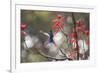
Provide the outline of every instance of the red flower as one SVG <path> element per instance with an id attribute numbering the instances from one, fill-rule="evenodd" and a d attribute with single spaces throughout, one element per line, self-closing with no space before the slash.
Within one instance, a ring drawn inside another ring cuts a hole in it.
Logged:
<path id="1" fill-rule="evenodd" d="M 56 23 L 60 20 L 57 19 L 54 19 L 52 22 Z"/>
<path id="2" fill-rule="evenodd" d="M 55 24 L 51 27 L 54 29 L 55 29 L 59 28 L 59 24 Z"/>
<path id="3" fill-rule="evenodd" d="M 27 28 L 27 24 L 21 24 L 21 29 L 23 30 Z"/>
<path id="4" fill-rule="evenodd" d="M 83 32 L 85 33 L 85 34 L 89 36 L 89 34 L 90 34 L 88 30 L 87 30 Z"/>
<path id="5" fill-rule="evenodd" d="M 81 20 L 77 20 L 79 21 L 76 21 L 76 23 L 79 27 L 80 26 L 84 25 L 84 22 Z"/>
<path id="6" fill-rule="evenodd" d="M 61 23 L 57 23 L 53 25 L 52 28 L 52 29 L 56 30 L 56 29 L 60 31 L 61 30 L 63 29 L 63 24 Z M 58 32 L 57 30 L 56 32 Z"/>
<path id="7" fill-rule="evenodd" d="M 64 24 L 60 21 L 56 19 L 52 21 L 55 23 L 52 27 L 54 29 L 62 29 L 63 25 Z"/>
<path id="8" fill-rule="evenodd" d="M 64 17 L 61 15 L 57 15 L 57 18 L 52 21 L 54 24 L 52 27 L 52 29 L 56 30 L 54 31 L 57 32 L 63 30 L 64 22 L 63 24 Z"/>
<path id="9" fill-rule="evenodd" d="M 73 33 L 69 36 L 75 38 L 77 37 L 77 34 L 75 33 Z"/>
<path id="10" fill-rule="evenodd" d="M 62 18 L 62 15 L 57 15 L 57 18 L 60 19 Z"/>
<path id="11" fill-rule="evenodd" d="M 62 15 L 57 15 L 57 18 L 61 20 L 62 21 L 66 20 L 65 19 Z"/>

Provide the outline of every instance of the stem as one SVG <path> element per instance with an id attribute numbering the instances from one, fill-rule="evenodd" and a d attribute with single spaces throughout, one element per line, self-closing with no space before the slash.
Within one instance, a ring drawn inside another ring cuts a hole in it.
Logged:
<path id="1" fill-rule="evenodd" d="M 74 13 L 72 13 L 72 17 L 74 26 L 75 31 L 74 32 L 76 35 L 75 40 L 76 38 L 76 44 L 77 56 L 77 60 L 79 60 L 79 50 L 78 43 L 78 39 L 77 35 L 78 35 L 76 30 L 75 27 L 76 29 L 76 24 L 74 16 Z"/>

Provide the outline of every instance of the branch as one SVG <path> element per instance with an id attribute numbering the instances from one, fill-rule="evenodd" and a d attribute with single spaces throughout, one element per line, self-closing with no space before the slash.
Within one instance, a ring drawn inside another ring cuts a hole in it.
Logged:
<path id="1" fill-rule="evenodd" d="M 76 35 L 75 40 L 76 38 L 76 43 L 77 47 L 76 45 L 77 55 L 77 60 L 79 60 L 79 50 L 78 43 L 78 39 L 77 34 L 78 36 L 76 29 L 75 30 L 74 32 Z M 74 13 L 72 13 L 72 17 L 74 26 L 74 28 L 76 28 L 76 23 L 75 20 Z"/>

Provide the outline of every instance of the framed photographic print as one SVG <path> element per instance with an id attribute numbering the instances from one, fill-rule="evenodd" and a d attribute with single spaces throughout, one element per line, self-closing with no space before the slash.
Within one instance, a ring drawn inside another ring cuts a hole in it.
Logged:
<path id="1" fill-rule="evenodd" d="M 49 69 L 49 70 L 54 69 L 58 69 L 62 68 L 66 69 L 70 67 L 79 67 L 94 66 L 95 64 L 95 49 L 94 44 L 95 46 L 95 39 L 94 41 L 95 35 L 95 11 L 95 7 L 92 6 L 72 5 L 57 3 L 55 4 L 54 2 L 53 4 L 49 3 L 41 3 L 21 1 L 16 1 L 16 0 L 11 2 L 11 38 L 11 71 L 12 73 L 16 72 L 33 71 L 33 72 L 38 71 Z"/>

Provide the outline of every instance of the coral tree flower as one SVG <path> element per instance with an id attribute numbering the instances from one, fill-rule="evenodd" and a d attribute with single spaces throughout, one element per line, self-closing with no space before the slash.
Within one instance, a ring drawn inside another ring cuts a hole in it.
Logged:
<path id="1" fill-rule="evenodd" d="M 84 31 L 84 32 L 88 37 L 89 35 L 90 34 L 88 30 Z"/>
<path id="2" fill-rule="evenodd" d="M 66 20 L 65 19 L 62 15 L 57 15 L 57 18 L 61 20 L 62 21 Z"/>
<path id="3" fill-rule="evenodd" d="M 57 14 L 57 18 L 61 19 L 62 17 L 63 16 L 59 14 L 58 16 Z"/>
<path id="4" fill-rule="evenodd" d="M 56 30 L 56 33 L 64 29 L 63 28 L 64 22 L 63 24 L 64 17 L 61 15 L 57 15 L 56 20 L 55 18 L 52 22 L 55 24 L 52 26 L 52 29 Z"/>
<path id="5" fill-rule="evenodd" d="M 81 20 L 77 20 L 76 23 L 78 26 L 84 25 L 84 22 Z"/>
<path id="6" fill-rule="evenodd" d="M 27 28 L 28 27 L 27 24 L 23 23 L 22 25 L 21 23 L 21 29 L 23 30 Z"/>
<path id="7" fill-rule="evenodd" d="M 71 35 L 70 33 L 70 37 L 75 38 L 77 37 L 77 34 L 76 33 L 72 33 Z"/>

